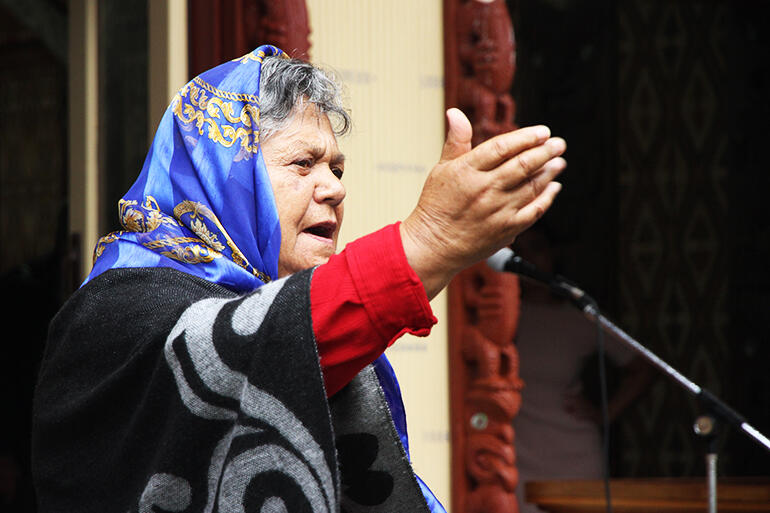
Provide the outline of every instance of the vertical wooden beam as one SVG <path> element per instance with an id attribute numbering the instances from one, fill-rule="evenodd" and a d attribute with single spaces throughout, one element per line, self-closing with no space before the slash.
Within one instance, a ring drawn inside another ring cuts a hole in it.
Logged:
<path id="1" fill-rule="evenodd" d="M 99 235 L 98 216 L 99 209 L 98 140 L 99 112 L 98 107 L 98 2 L 94 0 L 72 0 L 69 4 L 69 40 L 68 44 L 69 74 L 69 90 L 68 94 L 69 112 L 68 128 L 69 136 L 69 231 L 73 238 L 76 266 L 76 280 L 82 280 L 91 269 L 91 254 Z"/>

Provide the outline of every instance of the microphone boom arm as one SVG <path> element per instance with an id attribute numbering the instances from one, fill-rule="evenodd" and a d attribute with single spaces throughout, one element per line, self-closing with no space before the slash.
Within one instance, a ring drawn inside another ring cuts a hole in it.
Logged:
<path id="1" fill-rule="evenodd" d="M 701 387 L 687 378 L 666 362 L 646 347 L 635 340 L 610 320 L 600 313 L 594 304 L 588 304 L 581 309 L 587 318 L 599 324 L 606 332 L 627 345 L 658 369 L 678 383 L 695 397 L 709 410 L 727 422 L 737 427 L 770 452 L 770 439 L 748 423 L 746 419 L 708 390 Z"/>

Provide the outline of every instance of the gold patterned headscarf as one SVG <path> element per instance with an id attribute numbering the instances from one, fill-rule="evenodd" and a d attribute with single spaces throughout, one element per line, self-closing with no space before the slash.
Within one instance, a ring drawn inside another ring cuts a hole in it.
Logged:
<path id="1" fill-rule="evenodd" d="M 271 186 L 259 145 L 259 87 L 262 61 L 267 55 L 285 56 L 281 50 L 272 46 L 261 46 L 253 52 L 205 72 L 188 83 L 176 94 L 161 121 L 139 178 L 119 203 L 120 222 L 124 229 L 101 238 L 95 248 L 93 269 L 86 282 L 109 269 L 132 267 L 170 267 L 216 282 L 236 291 L 252 290 L 276 277 L 280 240 L 280 228 Z"/>

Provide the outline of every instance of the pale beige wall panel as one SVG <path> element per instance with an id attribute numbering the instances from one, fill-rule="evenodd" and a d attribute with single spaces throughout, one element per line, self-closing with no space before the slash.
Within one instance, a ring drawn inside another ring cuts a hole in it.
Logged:
<path id="1" fill-rule="evenodd" d="M 348 104 L 352 111 L 354 125 L 352 134 L 342 139 L 340 145 L 347 158 L 344 182 L 347 188 L 346 213 L 341 236 L 343 244 L 407 216 L 416 203 L 425 177 L 440 155 L 444 133 L 441 4 L 439 0 L 410 1 L 308 0 L 313 61 L 337 71 L 347 88 Z M 447 364 L 446 297 L 442 292 L 431 304 L 439 322 L 428 339 L 404 337 L 386 352 L 396 369 L 402 387 L 408 419 L 412 457 L 416 470 L 447 507 L 450 494 L 450 468 Z"/>

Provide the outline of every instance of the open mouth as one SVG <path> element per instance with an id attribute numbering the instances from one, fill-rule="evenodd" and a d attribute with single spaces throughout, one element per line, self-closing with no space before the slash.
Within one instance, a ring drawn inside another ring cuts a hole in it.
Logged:
<path id="1" fill-rule="evenodd" d="M 303 232 L 319 237 L 328 239 L 332 239 L 334 235 L 336 228 L 336 223 L 330 221 L 316 224 L 307 228 Z"/>

